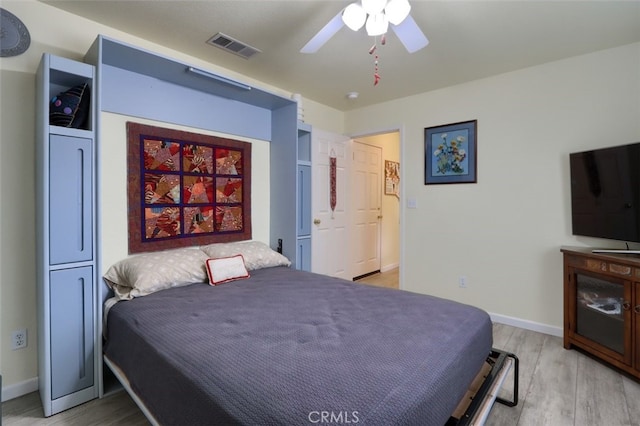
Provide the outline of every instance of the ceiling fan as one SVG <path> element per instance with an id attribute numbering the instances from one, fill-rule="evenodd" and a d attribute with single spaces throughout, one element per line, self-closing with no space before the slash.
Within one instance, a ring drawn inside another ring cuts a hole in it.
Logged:
<path id="1" fill-rule="evenodd" d="M 299 51 L 303 53 L 315 53 L 345 25 L 354 31 L 360 30 L 364 25 L 368 35 L 373 36 L 384 35 L 390 26 L 410 54 L 426 47 L 430 43 L 413 18 L 409 14 L 411 7 L 408 0 L 361 0 L 350 4 L 342 10 L 333 18 Z"/>

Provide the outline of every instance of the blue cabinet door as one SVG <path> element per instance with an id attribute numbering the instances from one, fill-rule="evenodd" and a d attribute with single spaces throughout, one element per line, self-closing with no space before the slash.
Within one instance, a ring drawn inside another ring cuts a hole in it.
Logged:
<path id="1" fill-rule="evenodd" d="M 50 272 L 50 322 L 51 344 L 51 398 L 55 399 L 94 385 L 93 290 L 92 266 L 83 267 L 60 270 Z"/>
<path id="2" fill-rule="evenodd" d="M 51 265 L 91 260 L 92 254 L 92 139 L 55 135 L 50 135 L 49 172 L 49 256 Z"/>
<path id="3" fill-rule="evenodd" d="M 305 237 L 303 238 L 298 238 L 297 240 L 296 269 L 307 271 L 311 271 L 311 237 Z"/>
<path id="4" fill-rule="evenodd" d="M 312 188 L 311 175 L 311 165 L 298 165 L 298 198 L 297 215 L 298 213 L 297 224 L 297 236 L 310 236 L 311 232 L 311 218 L 312 214 L 311 207 L 311 192 Z"/>

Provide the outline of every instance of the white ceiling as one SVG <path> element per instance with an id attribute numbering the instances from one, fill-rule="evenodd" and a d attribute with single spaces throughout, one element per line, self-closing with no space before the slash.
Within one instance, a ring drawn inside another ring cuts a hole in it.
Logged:
<path id="1" fill-rule="evenodd" d="M 298 53 L 307 41 L 351 1 L 345 0 L 225 0 L 192 1 L 40 0 L 56 7 L 218 65 L 340 110 L 347 110 L 586 53 L 640 41 L 640 0 L 560 1 L 523 0 L 501 1 L 439 1 L 411 0 L 413 17 L 430 41 L 427 47 L 413 54 L 408 54 L 393 32 L 388 32 L 386 45 L 378 48 L 381 82 L 373 86 L 373 58 L 368 52 L 375 40 L 361 31 L 355 34 L 345 26 L 315 54 Z M 219 31 L 263 51 L 247 60 L 207 44 L 207 40 Z M 347 100 L 346 93 L 359 92 L 358 100 Z"/>

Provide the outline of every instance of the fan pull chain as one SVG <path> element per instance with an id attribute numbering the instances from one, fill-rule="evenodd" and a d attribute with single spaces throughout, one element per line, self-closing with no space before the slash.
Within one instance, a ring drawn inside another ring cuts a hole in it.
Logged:
<path id="1" fill-rule="evenodd" d="M 369 54 L 373 55 L 375 52 L 374 59 L 374 86 L 377 86 L 381 78 L 379 71 L 379 56 L 377 52 L 377 37 L 375 43 L 369 50 Z M 381 37 L 381 45 L 385 46 L 386 42 L 386 38 L 384 33 Z"/>

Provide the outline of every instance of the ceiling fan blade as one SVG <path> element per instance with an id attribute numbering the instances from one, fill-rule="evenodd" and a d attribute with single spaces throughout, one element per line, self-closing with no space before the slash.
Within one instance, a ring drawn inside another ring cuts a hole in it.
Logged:
<path id="1" fill-rule="evenodd" d="M 427 46 L 429 42 L 427 38 L 412 17 L 409 15 L 398 25 L 390 25 L 395 33 L 398 37 L 409 53 L 413 53 Z"/>
<path id="2" fill-rule="evenodd" d="M 342 19 L 342 11 L 341 11 L 333 18 L 299 51 L 302 53 L 314 53 L 318 51 L 334 34 L 344 26 Z"/>

